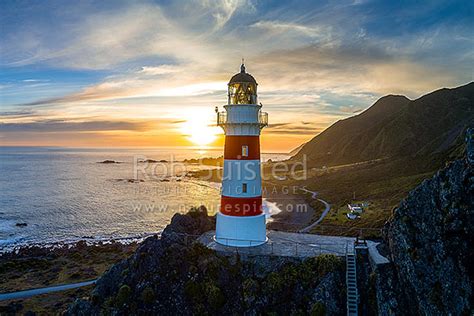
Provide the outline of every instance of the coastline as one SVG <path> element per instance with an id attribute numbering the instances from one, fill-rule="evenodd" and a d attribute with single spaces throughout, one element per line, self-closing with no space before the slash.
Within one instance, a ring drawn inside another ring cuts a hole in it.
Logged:
<path id="1" fill-rule="evenodd" d="M 263 204 L 267 219 L 267 225 L 269 229 L 283 230 L 288 231 L 295 231 L 307 225 L 313 218 L 315 211 L 305 199 L 302 194 L 293 194 L 297 192 L 284 192 L 283 186 L 270 183 L 262 184 L 267 187 L 271 186 L 274 188 L 264 191 Z M 136 233 L 132 235 L 120 234 L 112 236 L 91 235 L 66 237 L 61 239 L 48 239 L 40 241 L 25 241 L 21 235 L 0 241 L 0 254 L 5 253 L 18 251 L 18 249 L 32 247 L 49 248 L 53 249 L 68 245 L 70 246 L 82 241 L 86 242 L 89 245 L 116 242 L 126 244 L 134 242 L 140 242 L 150 236 L 161 233 L 162 229 L 154 231 L 148 231 Z M 198 177 L 191 176 L 185 181 L 197 185 L 203 186 L 219 192 L 222 183 L 216 178 L 203 180 Z M 16 222 L 12 220 L 5 220 L 5 226 L 12 230 L 16 228 L 20 233 L 23 228 L 14 227 Z M 213 213 L 217 211 L 218 205 L 212 206 L 208 209 Z M 304 207 L 303 212 L 297 207 Z M 177 209 L 173 214 L 179 212 Z"/>
<path id="2" fill-rule="evenodd" d="M 267 223 L 267 229 L 294 232 L 308 225 L 312 220 L 316 212 L 305 199 L 302 195 L 297 194 L 283 193 L 279 189 L 277 193 L 270 193 L 265 196 L 265 198 L 268 202 L 273 203 L 277 206 L 280 211 L 272 216 L 272 220 Z"/>
<path id="3" fill-rule="evenodd" d="M 131 236 L 103 237 L 93 236 L 72 238 L 48 242 L 18 243 L 4 244 L 0 250 L 0 260 L 4 254 L 5 255 L 21 252 L 30 249 L 45 249 L 53 251 L 58 249 L 67 248 L 74 248 L 79 243 L 83 243 L 87 246 L 99 246 L 118 243 L 126 246 L 135 243 L 139 244 L 148 237 L 161 234 L 162 230 L 153 233 L 144 233 L 140 235 Z"/>

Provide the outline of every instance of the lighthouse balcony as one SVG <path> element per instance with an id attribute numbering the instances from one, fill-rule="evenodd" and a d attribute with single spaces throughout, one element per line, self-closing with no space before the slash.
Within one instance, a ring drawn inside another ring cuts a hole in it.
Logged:
<path id="1" fill-rule="evenodd" d="M 260 112 L 259 115 L 259 123 L 261 128 L 263 128 L 267 126 L 268 126 L 268 113 L 266 112 Z"/>
<path id="2" fill-rule="evenodd" d="M 228 118 L 227 112 L 223 111 L 217 113 L 217 125 L 223 128 L 227 125 L 232 124 L 258 124 L 260 128 L 261 129 L 267 126 L 268 126 L 268 113 L 259 111 L 256 122 L 255 120 L 250 120 L 247 118 L 242 117 L 242 119 L 240 120 L 235 120 L 229 121 Z"/>
<path id="3" fill-rule="evenodd" d="M 227 118 L 227 113 L 224 111 L 217 113 L 217 125 L 222 127 L 226 124 Z"/>

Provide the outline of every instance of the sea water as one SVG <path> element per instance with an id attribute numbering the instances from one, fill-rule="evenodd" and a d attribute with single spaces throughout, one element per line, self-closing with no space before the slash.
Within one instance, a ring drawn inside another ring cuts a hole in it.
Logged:
<path id="1" fill-rule="evenodd" d="M 179 163 L 185 159 L 208 157 L 217 157 L 222 154 L 222 150 L 208 150 L 185 148 L 133 149 L 85 149 L 52 147 L 0 147 L 0 252 L 19 245 L 64 243 L 82 240 L 138 239 L 148 235 L 158 233 L 167 225 L 174 214 L 186 212 L 189 208 L 205 204 L 211 214 L 217 211 L 220 197 L 219 184 L 179 176 L 190 170 L 213 168 L 209 166 L 192 165 Z M 159 164 L 159 168 L 153 168 L 154 164 L 144 165 L 135 161 L 144 159 L 167 160 Z M 264 207 L 268 214 L 279 212 L 273 203 L 265 203 Z M 262 158 L 276 160 L 288 158 L 284 155 L 264 154 Z M 120 162 L 107 164 L 98 163 L 105 160 Z M 176 163 L 179 168 L 172 168 Z M 18 225 L 26 222 L 26 226 Z"/>

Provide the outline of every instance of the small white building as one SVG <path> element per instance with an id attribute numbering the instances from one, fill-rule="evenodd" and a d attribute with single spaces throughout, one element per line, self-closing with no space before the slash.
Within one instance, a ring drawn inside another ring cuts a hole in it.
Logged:
<path id="1" fill-rule="evenodd" d="M 353 213 L 361 214 L 363 212 L 363 208 L 362 205 L 358 204 L 348 204 L 348 206 L 349 210 Z"/>

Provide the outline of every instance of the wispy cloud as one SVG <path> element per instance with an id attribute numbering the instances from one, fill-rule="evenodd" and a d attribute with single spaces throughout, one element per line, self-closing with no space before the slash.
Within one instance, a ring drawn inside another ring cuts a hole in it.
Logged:
<path id="1" fill-rule="evenodd" d="M 0 101 L 5 107 L 1 120 L 9 124 L 25 122 L 24 130 L 33 129 L 32 121 L 40 117 L 46 120 L 76 120 L 86 115 L 102 117 L 93 120 L 104 124 L 103 130 L 120 126 L 105 122 L 152 119 L 169 131 L 171 127 L 160 119 L 178 120 L 181 114 L 191 108 L 213 111 L 213 107 L 226 102 L 226 81 L 238 69 L 240 58 L 245 57 L 248 69 L 259 81 L 259 97 L 272 116 L 268 134 L 308 135 L 316 133 L 334 121 L 357 113 L 386 93 L 405 94 L 412 98 L 443 86 L 454 86 L 473 80 L 474 50 L 470 33 L 474 25 L 467 13 L 469 4 L 460 4 L 455 7 L 434 3 L 427 5 L 408 4 L 402 9 L 387 3 L 356 2 L 348 3 L 343 1 L 325 4 L 311 2 L 292 1 L 276 4 L 264 2 L 236 0 L 197 0 L 183 3 L 125 2 L 78 3 L 73 5 L 29 4 L 22 6 L 1 4 L 0 23 L 3 31 L 0 37 L 0 66 L 9 73 L 0 79 Z M 57 123 L 43 125 L 73 130 L 92 127 L 92 123 Z M 84 72 L 97 74 L 90 80 L 61 83 L 63 79 Z M 64 76 L 59 80 L 47 72 L 52 69 L 64 71 Z M 129 128 L 143 127 L 142 123 L 132 123 Z"/>

